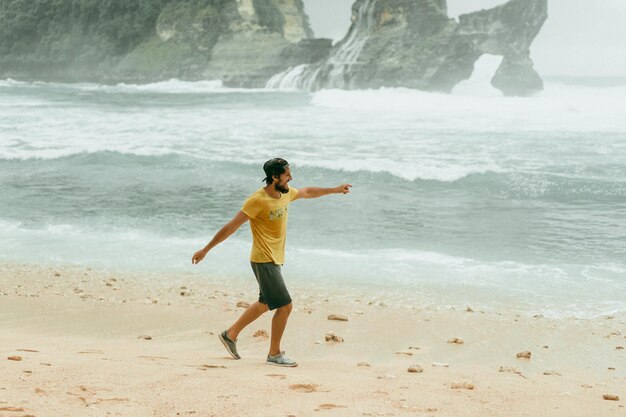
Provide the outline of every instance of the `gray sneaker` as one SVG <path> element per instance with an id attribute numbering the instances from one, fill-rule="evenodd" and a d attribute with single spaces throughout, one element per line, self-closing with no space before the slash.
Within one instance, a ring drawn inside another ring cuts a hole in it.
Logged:
<path id="1" fill-rule="evenodd" d="M 281 351 L 278 355 L 272 356 L 268 355 L 267 357 L 266 364 L 270 365 L 288 367 L 295 367 L 298 365 L 295 361 L 290 359 L 285 356 L 285 352 Z"/>
<path id="2" fill-rule="evenodd" d="M 227 330 L 224 330 L 224 331 L 220 333 L 218 337 L 230 355 L 235 359 L 239 359 L 241 358 L 237 351 L 236 346 L 236 340 L 234 341 L 230 340 L 227 333 Z"/>

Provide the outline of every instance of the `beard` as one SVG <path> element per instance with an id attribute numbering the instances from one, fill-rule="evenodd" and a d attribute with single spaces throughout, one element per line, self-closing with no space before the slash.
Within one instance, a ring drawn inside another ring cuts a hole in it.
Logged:
<path id="1" fill-rule="evenodd" d="M 287 194 L 289 191 L 289 187 L 287 183 L 286 183 L 283 185 L 281 185 L 277 183 L 277 184 L 274 185 L 275 190 L 280 192 L 282 194 Z"/>

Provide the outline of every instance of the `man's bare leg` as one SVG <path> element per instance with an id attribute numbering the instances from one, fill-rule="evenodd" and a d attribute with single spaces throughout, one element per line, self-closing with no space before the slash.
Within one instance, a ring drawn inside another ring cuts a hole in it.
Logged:
<path id="1" fill-rule="evenodd" d="M 279 308 L 275 312 L 272 320 L 271 341 L 269 355 L 272 356 L 278 355 L 281 351 L 280 348 L 280 344 L 287 322 L 289 316 L 292 309 L 292 303 Z"/>
<path id="2" fill-rule="evenodd" d="M 238 320 L 227 330 L 227 335 L 230 340 L 236 340 L 240 332 L 247 326 L 254 321 L 264 313 L 269 310 L 268 306 L 257 301 L 249 306 L 242 314 Z"/>

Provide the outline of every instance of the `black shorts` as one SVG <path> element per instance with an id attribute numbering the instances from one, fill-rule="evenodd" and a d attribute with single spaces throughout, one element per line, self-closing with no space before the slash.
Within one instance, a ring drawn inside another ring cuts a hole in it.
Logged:
<path id="1" fill-rule="evenodd" d="M 273 310 L 284 306 L 290 304 L 292 300 L 284 282 L 281 272 L 281 267 L 271 262 L 267 263 L 260 263 L 250 262 L 259 286 L 259 302 L 268 305 L 269 309 Z"/>

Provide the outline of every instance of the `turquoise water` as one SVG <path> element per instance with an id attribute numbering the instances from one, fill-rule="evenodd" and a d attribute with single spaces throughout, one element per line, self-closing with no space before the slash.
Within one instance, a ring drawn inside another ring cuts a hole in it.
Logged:
<path id="1" fill-rule="evenodd" d="M 287 279 L 326 288 L 344 286 L 398 294 L 406 303 L 513 305 L 530 312 L 590 315 L 626 310 L 626 85 L 601 88 L 549 82 L 545 92 L 534 98 L 505 98 L 466 83 L 449 96 L 399 89 L 348 92 L 329 89 L 312 94 L 294 91 L 224 89 L 219 82 L 167 82 L 142 86 L 117 85 L 29 83 L 3 80 L 0 89 L 0 261 L 84 265 L 117 269 L 200 273 L 248 282 L 252 277 L 247 261 L 251 237 L 245 226 L 198 266 L 190 265 L 191 255 L 234 215 L 248 195 L 261 186 L 263 161 L 278 155 L 291 161 L 295 186 L 333 186 L 347 181 L 354 185 L 352 194 L 298 202 L 291 208 L 285 272 Z"/>

